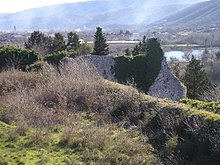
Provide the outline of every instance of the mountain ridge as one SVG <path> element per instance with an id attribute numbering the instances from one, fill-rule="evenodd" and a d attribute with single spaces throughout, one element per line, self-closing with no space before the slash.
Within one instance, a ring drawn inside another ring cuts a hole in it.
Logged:
<path id="1" fill-rule="evenodd" d="M 220 0 L 210 0 L 212 1 L 207 1 L 196 4 L 180 11 L 163 19 L 159 21 L 154 23 L 154 25 L 174 26 L 182 27 L 191 26 L 203 26 L 207 25 L 216 24 L 220 23 L 220 16 L 219 18 L 220 12 Z"/>
<path id="2" fill-rule="evenodd" d="M 99 0 L 92 1 L 55 5 L 31 9 L 6 15 L 0 16 L 0 30 L 6 30 L 13 29 L 14 25 L 19 29 L 74 29 L 83 28 L 88 29 L 94 28 L 97 26 L 109 26 L 114 25 L 118 26 L 123 25 L 127 25 L 148 24 L 155 21 L 160 19 L 188 6 L 190 1 L 185 2 L 178 0 L 174 3 L 170 0 L 164 0 L 159 3 L 152 2 L 149 0 L 146 1 L 142 0 L 117 0 L 107 0 L 103 1 Z"/>

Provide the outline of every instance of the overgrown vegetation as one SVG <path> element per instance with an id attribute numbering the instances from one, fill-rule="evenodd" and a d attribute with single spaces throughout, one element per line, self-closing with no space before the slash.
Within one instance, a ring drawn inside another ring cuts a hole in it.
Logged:
<path id="1" fill-rule="evenodd" d="M 215 113 L 220 114 L 220 102 L 207 102 L 196 100 L 185 98 L 187 99 L 183 99 L 179 102 L 186 104 L 191 105 L 191 106 L 199 109 L 204 110 Z"/>
<path id="2" fill-rule="evenodd" d="M 215 133 L 219 128 L 220 115 L 209 112 L 198 114 L 202 110 L 191 109 L 187 105 L 179 104 L 166 100 L 158 99 L 139 93 L 135 88 L 110 82 L 101 78 L 93 66 L 78 59 L 70 68 L 61 68 L 59 73 L 53 68 L 38 72 L 27 72 L 15 71 L 1 72 L 0 77 L 1 94 L 0 101 L 0 146 L 1 162 L 11 164 L 91 164 L 150 164 L 154 165 L 163 164 L 214 164 L 219 161 L 218 157 L 219 149 L 214 150 L 215 146 L 219 146 L 219 133 Z"/>
<path id="3" fill-rule="evenodd" d="M 32 64 L 38 60 L 38 58 L 39 54 L 33 51 L 29 51 L 18 47 L 7 45 L 9 46 L 6 46 L 0 47 L 0 69 L 1 71 L 5 69 L 6 70 L 12 68 L 16 69 L 20 69 L 24 71 L 26 68 L 28 66 Z"/>
<path id="4" fill-rule="evenodd" d="M 128 81 L 134 81 L 134 82 L 137 86 L 137 87 L 145 92 L 147 92 L 149 88 L 154 82 L 161 68 L 161 63 L 163 59 L 163 52 L 161 48 L 159 43 L 156 38 L 151 38 L 146 41 L 145 51 L 145 55 L 127 56 L 123 56 L 115 57 L 114 59 L 116 63 L 115 64 L 114 68 L 115 76 L 119 82 L 124 83 Z"/>

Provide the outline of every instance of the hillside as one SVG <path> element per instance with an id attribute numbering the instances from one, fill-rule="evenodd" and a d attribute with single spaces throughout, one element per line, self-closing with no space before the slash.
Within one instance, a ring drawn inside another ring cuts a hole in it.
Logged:
<path id="1" fill-rule="evenodd" d="M 165 18 L 156 24 L 159 24 L 157 25 L 173 26 L 183 27 L 190 26 L 202 26 L 214 24 L 215 25 L 220 23 L 220 16 L 219 18 L 220 12 L 220 0 L 212 0 L 210 1 L 202 2 L 182 10 L 172 15 Z"/>
<path id="2" fill-rule="evenodd" d="M 113 25 L 118 26 L 123 25 L 146 24 L 153 22 L 171 14 L 190 5 L 192 2 L 188 1 L 177 1 L 176 0 L 174 4 L 173 1 L 169 0 L 160 1 L 160 4 L 156 1 L 153 2 L 149 0 L 149 1 L 140 0 L 136 1 L 132 0 L 127 1 L 123 0 L 118 1 L 114 0 L 108 1 L 109 0 L 104 1 L 96 0 L 97 1 L 92 1 L 77 3 L 64 4 L 51 6 L 32 9 L 16 13 L 9 14 L 3 17 L 0 17 L 0 30 L 12 30 L 15 25 L 19 29 L 59 29 L 94 28 L 97 26 L 108 26 Z"/>
<path id="3" fill-rule="evenodd" d="M 141 164 L 145 165 L 176 164 L 209 165 L 218 164 L 219 160 L 220 146 L 220 115 L 214 112 L 209 112 L 204 109 L 197 109 L 190 106 L 176 102 L 151 97 L 139 92 L 132 87 L 115 83 L 105 80 L 99 76 L 92 66 L 80 61 L 77 63 L 70 68 L 64 68 L 60 72 L 65 74 L 59 74 L 50 66 L 38 73 L 32 72 L 24 72 L 13 70 L 0 73 L 0 164 L 66 164 L 113 164 L 132 165 Z"/>

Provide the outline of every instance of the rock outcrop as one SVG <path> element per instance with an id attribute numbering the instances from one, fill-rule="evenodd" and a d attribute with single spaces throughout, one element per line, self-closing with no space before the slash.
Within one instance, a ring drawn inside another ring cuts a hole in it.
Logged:
<path id="1" fill-rule="evenodd" d="M 169 67 L 165 58 L 164 58 L 161 65 L 161 70 L 155 81 L 155 82 L 150 88 L 148 94 L 155 97 L 161 98 L 165 98 L 170 99 L 175 101 L 179 101 L 181 99 L 186 97 L 186 88 L 172 73 Z"/>

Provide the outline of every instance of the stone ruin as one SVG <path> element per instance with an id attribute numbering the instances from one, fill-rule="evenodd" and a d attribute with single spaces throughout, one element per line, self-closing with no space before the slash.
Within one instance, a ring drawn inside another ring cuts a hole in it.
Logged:
<path id="1" fill-rule="evenodd" d="M 155 81 L 155 82 L 150 88 L 148 94 L 155 97 L 177 101 L 181 99 L 186 97 L 186 88 L 172 73 L 167 63 L 165 57 L 161 65 L 161 70 Z M 93 65 L 96 67 L 98 72 L 105 78 L 111 81 L 117 82 L 117 80 L 114 76 L 113 68 L 115 63 L 114 59 L 110 56 L 105 56 L 89 55 L 91 56 L 86 56 L 80 57 L 78 58 L 82 58 L 84 61 Z M 66 57 L 64 58 L 63 58 L 61 62 L 65 65 L 71 65 L 72 62 L 74 62 L 74 59 Z"/>
<path id="2" fill-rule="evenodd" d="M 165 58 L 164 58 L 161 65 L 161 69 L 154 83 L 149 89 L 148 94 L 152 96 L 165 99 L 166 98 L 171 100 L 178 101 L 181 99 L 186 97 L 186 87 L 174 76 L 169 67 Z"/>

